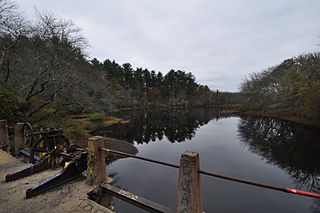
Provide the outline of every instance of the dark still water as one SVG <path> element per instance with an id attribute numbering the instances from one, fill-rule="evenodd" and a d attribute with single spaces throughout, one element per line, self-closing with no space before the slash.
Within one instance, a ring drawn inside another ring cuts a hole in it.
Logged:
<path id="1" fill-rule="evenodd" d="M 180 155 L 186 150 L 196 151 L 200 153 L 200 169 L 271 184 L 301 189 L 320 193 L 320 130 L 269 118 L 245 117 L 223 117 L 219 111 L 207 109 L 200 109 L 196 110 L 146 111 L 131 112 L 126 115 L 131 122 L 124 124 L 118 124 L 94 133 L 126 140 L 135 144 L 139 151 L 138 155 L 176 164 L 179 164 Z M 259 188 L 201 175 L 204 208 L 204 212 L 291 212 L 320 212 L 320 200 Z M 125 158 L 116 161 L 107 167 L 108 173 L 114 175 L 115 186 L 122 188 L 153 201 L 169 207 L 175 210 L 177 193 L 178 170 L 134 159 Z M 113 197 L 113 204 L 116 212 L 126 213 L 143 212 L 144 211 Z"/>

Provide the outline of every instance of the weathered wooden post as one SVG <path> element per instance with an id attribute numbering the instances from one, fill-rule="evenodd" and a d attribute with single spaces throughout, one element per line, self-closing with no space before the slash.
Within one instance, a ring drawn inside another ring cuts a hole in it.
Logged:
<path id="1" fill-rule="evenodd" d="M 4 144 L 5 144 L 6 147 L 10 146 L 9 145 L 8 130 L 7 124 L 7 120 L 0 120 L 0 142 Z"/>
<path id="2" fill-rule="evenodd" d="M 105 152 L 100 150 L 105 147 L 104 146 L 104 138 L 100 136 L 93 136 L 95 137 L 90 137 L 88 140 L 88 149 L 87 170 L 87 176 L 86 183 L 89 185 L 93 185 L 101 183 L 105 181 L 106 177 L 106 171 Z"/>
<path id="3" fill-rule="evenodd" d="M 179 179 L 178 187 L 177 206 L 177 213 L 203 213 L 202 199 L 200 179 L 199 169 L 200 165 L 199 160 L 199 154 L 195 152 L 189 151 L 185 151 L 181 156 L 180 162 Z"/>
<path id="4" fill-rule="evenodd" d="M 24 140 L 23 131 L 23 127 L 24 123 L 17 123 L 14 128 L 14 149 L 16 152 L 20 149 L 24 148 L 25 145 Z"/>

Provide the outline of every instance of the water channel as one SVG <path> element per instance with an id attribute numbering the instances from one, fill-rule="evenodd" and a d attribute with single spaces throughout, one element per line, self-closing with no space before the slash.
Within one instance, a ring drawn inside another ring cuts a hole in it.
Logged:
<path id="1" fill-rule="evenodd" d="M 280 186 L 290 187 L 320 193 L 320 133 L 319 129 L 309 127 L 271 118 L 251 117 L 225 116 L 222 111 L 215 109 L 199 109 L 185 110 L 133 111 L 123 114 L 131 122 L 114 125 L 97 130 L 93 133 L 125 140 L 133 144 L 139 149 L 137 155 L 171 163 L 179 164 L 180 155 L 186 150 L 200 152 L 200 169 Z M 222 212 L 226 213 L 241 212 L 251 213 L 256 212 L 285 212 L 320 212 L 320 200 L 259 188 L 201 175 L 204 208 L 204 212 Z M 107 167 L 107 172 L 114 177 L 114 185 L 175 210 L 177 193 L 178 170 L 134 159 L 126 158 L 117 160 Z M 124 213 L 128 212 L 132 213 L 144 211 L 116 198 L 113 198 L 113 205 L 116 212 Z"/>

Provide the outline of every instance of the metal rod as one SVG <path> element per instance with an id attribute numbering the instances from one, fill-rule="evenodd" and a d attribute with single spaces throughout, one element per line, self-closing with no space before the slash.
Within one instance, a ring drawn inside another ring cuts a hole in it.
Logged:
<path id="1" fill-rule="evenodd" d="M 242 183 L 259 187 L 266 188 L 274 190 L 283 192 L 296 194 L 304 196 L 317 198 L 320 199 L 320 194 L 309 192 L 304 191 L 286 187 L 282 187 L 276 186 L 271 185 L 257 182 L 249 180 L 237 178 L 229 176 L 219 174 L 215 173 L 207 172 L 208 171 L 199 170 L 199 173 L 202 174 L 223 179 L 232 181 Z"/>
<path id="2" fill-rule="evenodd" d="M 283 192 L 296 194 L 298 195 L 316 198 L 320 199 L 320 194 L 309 192 L 304 191 L 291 188 L 275 186 L 244 179 L 238 178 L 233 177 L 215 173 L 199 170 L 198 172 L 201 174 L 209 176 L 223 179 L 236 182 L 255 186 L 269 189 Z M 100 150 L 116 154 L 146 161 L 175 168 L 179 168 L 179 165 L 172 164 L 155 160 L 142 157 L 133 155 L 118 151 L 107 149 L 102 149 Z"/>
<path id="3" fill-rule="evenodd" d="M 248 180 L 237 178 L 230 176 L 223 175 L 215 173 L 207 172 L 208 171 L 199 170 L 199 173 L 205 175 L 218 178 L 232 181 L 242 183 L 256 186 L 260 187 L 267 188 L 280 191 L 284 191 L 284 188 L 270 185 L 261 183 Z"/>
<path id="4" fill-rule="evenodd" d="M 158 164 L 168 166 L 168 167 L 179 168 L 179 166 L 177 165 L 172 164 L 168 163 L 155 160 L 142 157 L 130 154 L 125 153 L 123 152 L 107 149 L 100 149 L 107 152 L 115 153 L 113 154 L 118 154 L 120 155 L 134 158 L 146 161 Z"/>

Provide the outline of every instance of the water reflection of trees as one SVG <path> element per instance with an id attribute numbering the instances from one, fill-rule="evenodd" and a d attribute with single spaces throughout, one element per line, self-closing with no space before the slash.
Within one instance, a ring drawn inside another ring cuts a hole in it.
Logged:
<path id="1" fill-rule="evenodd" d="M 315 213 L 319 213 L 320 211 L 320 201 L 318 200 L 317 199 L 311 207 L 311 211 Z"/>
<path id="2" fill-rule="evenodd" d="M 222 111 L 217 109 L 214 110 L 210 109 L 178 109 L 176 110 L 153 110 L 135 111 L 128 113 L 129 123 L 119 124 L 114 125 L 95 130 L 94 134 L 104 135 L 110 137 L 112 137 L 128 141 L 128 142 L 147 143 L 151 141 L 155 141 L 157 139 L 162 140 L 164 136 L 171 142 L 180 142 L 192 139 L 195 135 L 197 129 L 206 124 L 213 119 L 220 119 L 223 115 Z"/>
<path id="3" fill-rule="evenodd" d="M 248 117 L 241 119 L 238 127 L 241 140 L 249 149 L 251 151 L 258 154 L 268 161 L 268 163 L 276 165 L 288 172 L 289 174 L 294 180 L 296 187 L 309 191 L 320 192 L 320 152 L 319 129 L 314 129 L 299 125 L 294 124 L 284 121 L 268 118 L 258 118 Z"/>

